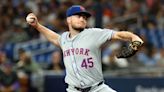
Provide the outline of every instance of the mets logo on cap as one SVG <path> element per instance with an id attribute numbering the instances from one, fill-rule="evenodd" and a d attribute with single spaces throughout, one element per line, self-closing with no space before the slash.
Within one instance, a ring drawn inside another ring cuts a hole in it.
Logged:
<path id="1" fill-rule="evenodd" d="M 80 5 L 80 10 L 85 11 L 85 8 L 81 6 Z"/>

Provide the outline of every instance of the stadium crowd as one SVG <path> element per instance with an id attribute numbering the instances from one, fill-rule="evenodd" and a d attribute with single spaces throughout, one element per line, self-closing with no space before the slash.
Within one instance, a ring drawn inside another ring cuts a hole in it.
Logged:
<path id="1" fill-rule="evenodd" d="M 159 67 L 164 67 L 164 0 L 0 0 L 0 47 L 0 92 L 6 90 L 5 92 L 9 92 L 12 90 L 17 90 L 19 86 L 23 91 L 20 92 L 28 92 L 28 87 L 35 92 L 37 91 L 29 86 L 30 80 L 29 76 L 33 73 L 39 73 L 44 70 L 54 70 L 56 73 L 65 71 L 64 70 L 63 64 L 59 62 L 62 61 L 62 54 L 60 50 L 56 50 L 51 53 L 51 61 L 53 62 L 47 63 L 46 67 L 41 66 L 35 62 L 30 54 L 25 49 L 21 48 L 19 50 L 18 57 L 17 59 L 13 58 L 13 53 L 6 51 L 7 45 L 12 44 L 25 43 L 37 39 L 46 40 L 43 36 L 33 28 L 26 23 L 25 18 L 28 13 L 32 12 L 36 14 L 41 24 L 42 24 L 60 34 L 67 30 L 67 25 L 65 21 L 65 13 L 68 7 L 75 4 L 79 4 L 84 6 L 88 10 L 91 12 L 92 16 L 88 21 L 88 25 L 91 27 L 110 28 L 117 30 L 125 30 L 131 31 L 137 34 L 142 37 L 144 41 L 144 45 L 138 53 L 134 56 L 130 58 L 126 59 L 118 59 L 114 56 L 116 51 L 123 46 L 127 46 L 127 43 L 116 41 L 118 42 L 111 42 L 110 45 L 105 46 L 104 50 L 102 54 L 103 58 L 102 57 L 105 72 L 109 69 L 118 69 L 122 68 L 143 66 L 150 67 L 158 66 Z M 131 20 L 130 16 L 132 16 L 133 14 L 135 19 Z M 10 78 L 10 81 L 6 81 L 6 78 Z M 134 20 L 136 21 L 133 23 Z"/>

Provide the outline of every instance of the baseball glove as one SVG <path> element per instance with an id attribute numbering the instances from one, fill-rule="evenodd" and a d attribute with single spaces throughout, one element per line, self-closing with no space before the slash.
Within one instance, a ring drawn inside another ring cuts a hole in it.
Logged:
<path id="1" fill-rule="evenodd" d="M 142 43 L 143 42 L 138 41 L 134 41 L 130 43 L 128 47 L 123 47 L 116 55 L 117 58 L 127 58 L 132 56 L 137 52 L 139 47 L 141 47 Z"/>

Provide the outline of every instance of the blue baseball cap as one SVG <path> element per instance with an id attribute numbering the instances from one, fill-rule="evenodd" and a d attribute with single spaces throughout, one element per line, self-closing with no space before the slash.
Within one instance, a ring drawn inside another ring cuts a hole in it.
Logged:
<path id="1" fill-rule="evenodd" d="M 68 17 L 73 15 L 84 14 L 88 17 L 92 16 L 91 15 L 88 11 L 85 11 L 87 10 L 83 7 L 79 5 L 75 5 L 71 6 L 71 7 L 67 9 L 66 16 Z"/>

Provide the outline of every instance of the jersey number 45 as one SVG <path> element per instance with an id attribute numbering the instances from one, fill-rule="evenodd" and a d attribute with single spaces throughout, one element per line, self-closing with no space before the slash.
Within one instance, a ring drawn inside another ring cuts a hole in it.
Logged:
<path id="1" fill-rule="evenodd" d="M 88 69 L 86 68 L 92 68 L 94 66 L 93 59 L 92 57 L 88 58 L 83 59 L 82 64 L 81 62 L 81 67 Z"/>

